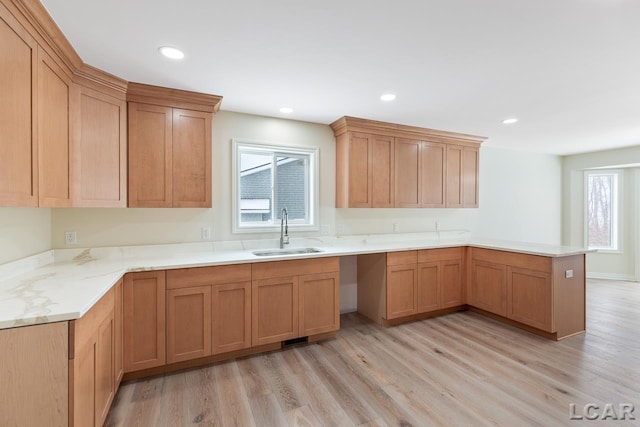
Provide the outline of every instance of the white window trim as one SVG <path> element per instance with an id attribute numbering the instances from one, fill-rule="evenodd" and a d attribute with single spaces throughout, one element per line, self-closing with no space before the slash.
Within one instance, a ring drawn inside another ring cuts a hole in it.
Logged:
<path id="1" fill-rule="evenodd" d="M 240 225 L 239 198 L 238 185 L 239 187 L 238 172 L 240 168 L 238 152 L 240 146 L 272 151 L 276 152 L 281 151 L 288 153 L 306 155 L 310 155 L 309 170 L 309 176 L 312 182 L 309 187 L 309 202 L 312 206 L 309 210 L 309 224 L 300 224 L 293 221 L 289 221 L 289 229 L 295 231 L 319 231 L 319 151 L 318 147 L 295 146 L 282 143 L 276 143 L 244 139 L 232 139 L 232 234 L 274 232 L 280 232 L 280 224 L 268 224 L 260 225 L 256 224 L 248 225 Z"/>
<path id="2" fill-rule="evenodd" d="M 623 181 L 624 171 L 617 169 L 590 169 L 584 171 L 584 229 L 584 242 L 588 249 L 595 249 L 598 253 L 609 254 L 623 254 L 623 235 L 622 231 L 624 218 L 623 213 L 624 210 L 621 205 L 623 190 Z M 613 215 L 616 219 L 613 225 L 614 227 L 613 233 L 617 244 L 617 249 L 612 249 L 589 246 L 588 235 L 588 179 L 589 175 L 596 175 L 599 174 L 613 174 L 617 175 L 613 198 Z"/>

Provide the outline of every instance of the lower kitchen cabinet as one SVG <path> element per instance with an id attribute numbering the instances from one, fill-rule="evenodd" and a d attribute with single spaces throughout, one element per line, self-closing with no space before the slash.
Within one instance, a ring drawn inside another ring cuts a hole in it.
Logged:
<path id="1" fill-rule="evenodd" d="M 252 345 L 260 345 L 292 339 L 298 337 L 298 323 L 299 319 L 298 312 L 298 276 L 291 276 L 257 280 L 252 282 Z"/>
<path id="2" fill-rule="evenodd" d="M 116 352 L 115 297 L 115 289 L 112 288 L 92 309 L 81 318 L 70 322 L 70 328 L 73 344 L 69 362 L 70 406 L 70 426 L 102 426 L 106 417 L 117 388 L 115 365 L 115 359 L 119 356 Z"/>
<path id="3" fill-rule="evenodd" d="M 167 364 L 211 355 L 211 329 L 212 325 L 211 304 L 211 286 L 203 286 L 189 288 L 167 289 Z"/>
<path id="4" fill-rule="evenodd" d="M 340 314 L 339 292 L 339 272 L 330 272 L 326 273 L 309 275 L 299 277 L 299 336 L 307 336 L 339 330 Z"/>
<path id="5" fill-rule="evenodd" d="M 358 312 L 379 323 L 391 320 L 402 321 L 402 319 L 443 309 L 465 306 L 463 272 L 464 247 L 432 249 L 414 251 L 405 251 L 362 255 L 358 256 Z"/>
<path id="6" fill-rule="evenodd" d="M 552 295 L 551 274 L 544 272 L 515 267 L 508 267 L 507 270 L 508 287 L 507 292 L 508 297 L 507 312 L 507 317 L 514 320 L 551 333 L 552 323 L 551 311 L 552 307 Z"/>
<path id="7" fill-rule="evenodd" d="M 430 262 L 426 263 L 420 263 L 417 267 L 418 271 L 417 302 L 417 312 L 422 313 L 438 309 L 440 302 L 440 295 L 439 286 L 441 273 L 440 264 L 437 262 Z"/>
<path id="8" fill-rule="evenodd" d="M 123 297 L 124 317 L 124 372 L 130 372 L 164 365 L 166 360 L 165 343 L 166 330 L 165 285 L 165 271 L 152 271 L 127 274 L 124 279 L 124 293 Z"/>
<path id="9" fill-rule="evenodd" d="M 114 320 L 114 327 L 115 329 L 114 334 L 115 340 L 114 349 L 115 353 L 114 360 L 114 370 L 116 389 L 119 385 L 123 377 L 124 371 L 124 357 L 123 346 L 124 342 L 123 333 L 123 323 L 124 319 L 123 310 L 123 305 L 124 297 L 123 299 L 124 287 L 122 278 L 114 287 L 115 297 Z"/>
<path id="10" fill-rule="evenodd" d="M 252 344 L 251 335 L 251 265 L 233 265 L 167 270 L 167 363 L 172 363 L 249 348 Z"/>
<path id="11" fill-rule="evenodd" d="M 500 264 L 483 261 L 472 260 L 472 279 L 470 284 L 468 304 L 495 314 L 506 316 L 507 310 L 507 300 L 506 296 L 507 288 L 507 277 L 506 266 Z"/>
<path id="12" fill-rule="evenodd" d="M 339 257 L 257 263 L 252 265 L 252 346 L 266 344 L 339 330 Z"/>
<path id="13" fill-rule="evenodd" d="M 217 354 L 249 348 L 252 344 L 251 327 L 251 281 L 216 285 L 212 288 L 212 353 Z"/>
<path id="14" fill-rule="evenodd" d="M 386 288 L 387 298 L 387 308 L 386 317 L 388 320 L 403 317 L 417 313 L 417 293 L 418 273 L 416 263 L 409 265 L 395 265 L 387 267 L 387 284 Z"/>

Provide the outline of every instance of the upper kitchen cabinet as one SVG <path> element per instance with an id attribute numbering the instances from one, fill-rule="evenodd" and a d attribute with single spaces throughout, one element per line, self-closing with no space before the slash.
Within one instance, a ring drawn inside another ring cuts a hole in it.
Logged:
<path id="1" fill-rule="evenodd" d="M 129 207 L 212 207 L 211 135 L 213 114 L 218 111 L 222 97 L 135 83 L 130 83 L 127 91 L 129 140 Z"/>
<path id="2" fill-rule="evenodd" d="M 126 150 L 127 145 L 126 130 L 126 107 L 125 94 L 126 82 L 90 67 L 84 67 L 85 76 L 76 78 L 77 84 L 73 84 L 71 101 L 72 133 L 71 144 L 73 148 L 72 171 L 73 206 L 88 207 L 126 207 L 126 167 L 127 163 Z M 104 85 L 109 79 L 113 81 L 111 87 Z M 96 77 L 102 78 L 103 82 L 96 82 Z"/>
<path id="3" fill-rule="evenodd" d="M 70 207 L 72 203 L 71 159 L 72 153 L 70 143 L 70 101 L 72 82 L 72 76 L 49 55 L 41 46 L 38 51 L 37 85 L 37 125 L 39 188 L 39 207 Z"/>
<path id="4" fill-rule="evenodd" d="M 54 207 L 80 206 L 103 207 L 126 206 L 126 82 L 108 74 L 84 64 L 39 1 L 0 0 L 0 89 L 2 96 L 0 103 L 0 206 L 31 206 Z"/>
<path id="5" fill-rule="evenodd" d="M 394 207 L 394 151 L 395 139 L 391 137 L 357 132 L 348 132 L 337 136 L 337 170 L 336 207 L 340 208 L 375 207 Z"/>
<path id="6" fill-rule="evenodd" d="M 38 206 L 38 175 L 36 129 L 35 111 L 37 86 L 37 68 L 33 67 L 37 58 L 37 44 L 30 35 L 4 7 L 0 4 L 0 88 L 0 159 L 0 206 Z"/>
<path id="7" fill-rule="evenodd" d="M 349 117 L 344 117 L 331 124 L 336 140 L 336 208 L 377 207 L 413 208 L 478 207 L 479 146 L 486 138 L 463 134 Z"/>

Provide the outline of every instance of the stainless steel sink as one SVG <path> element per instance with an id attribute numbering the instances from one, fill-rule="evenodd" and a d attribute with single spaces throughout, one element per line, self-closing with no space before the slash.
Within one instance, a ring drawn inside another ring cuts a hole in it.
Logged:
<path id="1" fill-rule="evenodd" d="M 277 249 L 263 250 L 253 251 L 252 253 L 257 256 L 278 256 L 289 255 L 304 254 L 319 253 L 324 251 L 317 248 L 295 248 Z"/>

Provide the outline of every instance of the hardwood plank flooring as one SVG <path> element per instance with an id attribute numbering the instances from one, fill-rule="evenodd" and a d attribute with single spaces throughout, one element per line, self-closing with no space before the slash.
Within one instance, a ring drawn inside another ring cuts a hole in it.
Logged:
<path id="1" fill-rule="evenodd" d="M 106 422 L 107 426 L 409 426 L 489 426 L 640 425 L 640 283 L 613 281 L 589 280 L 587 284 L 587 333 L 557 342 L 551 341 L 471 312 L 462 312 L 388 328 L 381 327 L 354 313 L 341 316 L 341 328 L 336 339 L 219 363 L 211 366 L 123 384 L 117 394 Z M 634 404 L 635 420 L 570 420 L 570 403 L 575 405 L 574 415 L 583 415 L 584 404 L 599 405 L 598 413 L 602 415 L 605 404 L 611 404 L 620 417 L 619 404 Z"/>

